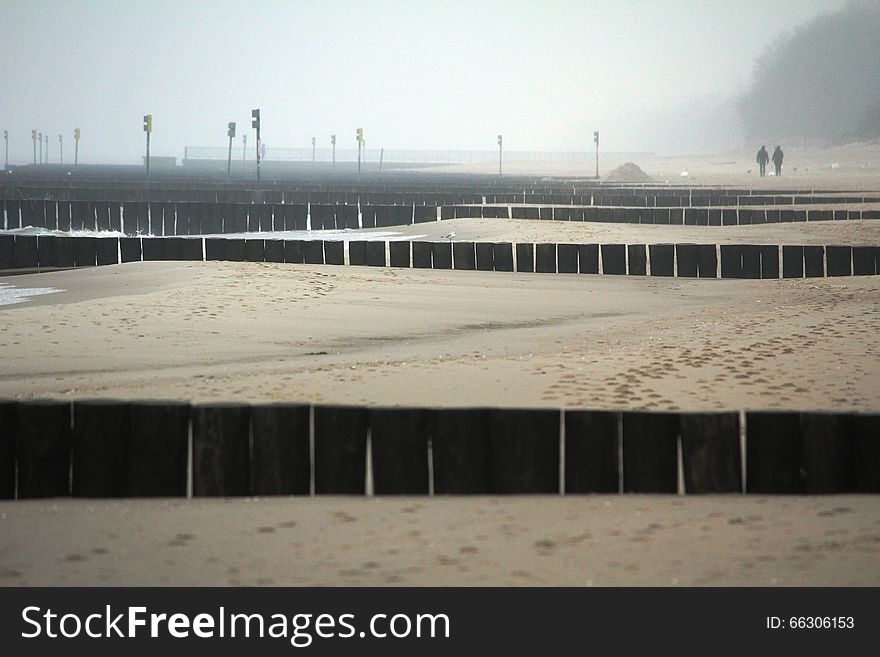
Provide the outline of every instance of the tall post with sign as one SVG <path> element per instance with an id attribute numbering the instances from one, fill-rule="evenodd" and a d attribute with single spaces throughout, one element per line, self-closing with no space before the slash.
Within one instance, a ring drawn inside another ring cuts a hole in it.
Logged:
<path id="1" fill-rule="evenodd" d="M 503 139 L 503 135 L 499 134 L 497 137 L 497 141 L 499 148 L 499 176 L 503 175 L 502 174 L 502 157 Z"/>
<path id="2" fill-rule="evenodd" d="M 595 152 L 596 170 L 595 176 L 597 180 L 599 177 L 599 131 L 594 131 Z"/>
<path id="3" fill-rule="evenodd" d="M 235 136 L 236 132 L 236 122 L 228 122 L 228 130 L 227 132 L 229 140 L 228 160 L 227 167 L 227 177 L 231 177 L 231 163 L 232 141 Z"/>
<path id="4" fill-rule="evenodd" d="M 152 115 L 148 114 L 143 117 L 143 129 L 146 134 L 146 146 L 145 169 L 145 174 L 148 181 L 150 172 L 150 141 L 152 129 Z"/>
<path id="5" fill-rule="evenodd" d="M 331 137 L 332 155 L 332 167 L 335 172 L 335 164 L 336 160 L 335 155 L 336 139 L 336 135 L 332 133 Z"/>
<path id="6" fill-rule="evenodd" d="M 252 126 L 256 131 L 256 149 L 257 181 L 259 183 L 261 179 L 261 172 L 260 168 L 261 158 L 261 136 L 260 134 L 261 128 L 260 109 L 252 109 Z"/>
<path id="7" fill-rule="evenodd" d="M 363 128 L 358 128 L 356 134 L 358 145 L 358 175 L 361 171 L 361 164 L 362 148 L 364 141 L 364 132 Z"/>
<path id="8" fill-rule="evenodd" d="M 81 134 L 79 127 L 74 130 L 75 148 L 75 163 L 74 161 L 75 166 L 78 165 L 78 146 Z"/>

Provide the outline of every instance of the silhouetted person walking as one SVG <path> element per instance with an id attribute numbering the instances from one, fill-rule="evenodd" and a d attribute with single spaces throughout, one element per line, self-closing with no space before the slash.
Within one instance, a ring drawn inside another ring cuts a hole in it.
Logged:
<path id="1" fill-rule="evenodd" d="M 780 146 L 777 145 L 772 156 L 772 160 L 774 164 L 775 168 L 775 175 L 780 177 L 782 168 L 784 154 Z"/>
<path id="2" fill-rule="evenodd" d="M 763 177 L 766 175 L 766 166 L 770 158 L 765 146 L 762 145 L 761 149 L 757 152 L 757 163 L 759 164 L 760 176 Z"/>

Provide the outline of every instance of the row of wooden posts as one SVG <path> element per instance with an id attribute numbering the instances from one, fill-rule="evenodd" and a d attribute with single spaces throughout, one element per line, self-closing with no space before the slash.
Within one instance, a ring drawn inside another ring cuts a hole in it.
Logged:
<path id="1" fill-rule="evenodd" d="M 303 240 L 169 237 L 165 238 L 24 236 L 0 234 L 0 269 L 44 269 L 104 265 L 142 261 L 233 261 L 402 267 L 513 272 L 566 273 L 769 279 L 880 274 L 880 246 L 811 245 L 671 244 L 587 244 L 463 242 Z"/>
<path id="2" fill-rule="evenodd" d="M 154 181 L 147 185 L 105 176 L 91 179 L 60 177 L 27 177 L 18 172 L 14 177 L 4 176 L 0 181 L 0 198 L 17 199 L 49 199 L 63 201 L 114 201 L 245 203 L 255 202 L 276 203 L 447 205 L 484 203 L 650 207 L 686 207 L 774 205 L 823 205 L 879 203 L 880 196 L 877 192 L 854 191 L 731 188 L 727 187 L 630 184 L 588 181 L 548 180 L 538 177 L 514 176 L 502 178 L 476 175 L 460 176 L 421 174 L 396 178 L 390 176 L 366 181 L 338 179 L 279 180 L 256 187 L 253 182 L 185 178 Z"/>
<path id="3" fill-rule="evenodd" d="M 458 218 L 505 218 L 587 222 L 708 226 L 722 226 L 866 219 L 880 219 L 880 210 L 848 209 L 799 209 L 727 208 L 591 207 L 499 205 L 416 205 L 223 203 L 72 202 L 37 200 L 24 201 L 8 200 L 3 202 L 0 227 L 9 230 L 30 227 L 62 231 L 113 231 L 131 235 L 173 236 L 304 230 L 333 230 L 400 226 Z"/>
<path id="4" fill-rule="evenodd" d="M 880 415 L 835 413 L 749 412 L 698 413 L 484 408 L 381 408 L 296 404 L 193 404 L 169 401 L 63 400 L 0 401 L 0 498 L 79 497 L 151 497 L 340 494 L 510 494 L 647 493 L 880 493 Z"/>

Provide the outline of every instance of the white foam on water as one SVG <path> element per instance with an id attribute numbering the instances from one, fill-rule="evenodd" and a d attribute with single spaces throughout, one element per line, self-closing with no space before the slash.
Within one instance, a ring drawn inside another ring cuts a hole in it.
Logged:
<path id="1" fill-rule="evenodd" d="M 426 235 L 405 235 L 401 233 L 392 231 L 378 231 L 354 232 L 348 228 L 339 230 L 305 230 L 250 232 L 194 235 L 190 236 L 182 235 L 176 237 L 193 238 L 254 239 L 283 240 L 337 240 L 346 242 L 353 241 L 406 241 L 422 239 Z M 0 229 L 0 234 L 7 234 L 33 236 L 101 237 L 127 237 L 121 231 L 101 231 L 81 230 L 63 231 L 29 226 L 15 229 Z M 139 234 L 138 237 L 158 237 L 150 233 Z"/>
<path id="2" fill-rule="evenodd" d="M 50 230 L 42 227 L 36 227 L 28 226 L 14 229 L 0 229 L 0 234 L 6 234 L 30 236 L 54 236 L 77 237 L 125 237 L 124 232 L 116 231 L 71 230 L 71 231 Z"/>
<path id="3" fill-rule="evenodd" d="M 416 240 L 427 236 L 424 235 L 405 235 L 401 233 L 390 231 L 379 231 L 357 232 L 347 229 L 341 230 L 309 230 L 250 232 L 214 234 L 204 234 L 204 238 L 247 239 L 288 240 L 299 240 L 308 241 L 313 240 L 344 241 L 346 244 L 351 241 L 405 241 Z"/>
<path id="4" fill-rule="evenodd" d="M 63 292 L 64 290 L 49 287 L 43 288 L 18 288 L 10 284 L 0 282 L 0 306 L 17 304 L 25 302 L 31 297 L 54 293 Z"/>

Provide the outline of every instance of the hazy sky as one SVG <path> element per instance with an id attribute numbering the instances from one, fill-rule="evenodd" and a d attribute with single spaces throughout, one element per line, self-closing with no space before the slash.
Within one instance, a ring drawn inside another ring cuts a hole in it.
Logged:
<path id="1" fill-rule="evenodd" d="M 335 131 L 340 147 L 355 147 L 354 130 L 363 125 L 370 148 L 493 149 L 499 132 L 510 150 L 591 150 L 593 130 L 601 130 L 603 151 L 653 150 L 658 135 L 643 134 L 648 115 L 675 115 L 675 108 L 737 93 L 748 84 L 754 61 L 778 36 L 820 13 L 841 9 L 846 0 L 418 0 L 198 1 L 0 0 L 0 129 L 10 130 L 10 162 L 32 161 L 31 127 L 51 135 L 51 160 L 57 161 L 58 133 L 64 133 L 66 162 L 72 153 L 72 129 L 81 127 L 83 161 L 137 162 L 144 151 L 143 114 L 153 113 L 152 153 L 182 157 L 185 146 L 225 146 L 227 121 L 238 121 L 237 147 L 245 128 L 251 144 L 250 108 L 261 107 L 266 147 L 310 147 L 312 135 L 325 147 Z"/>

